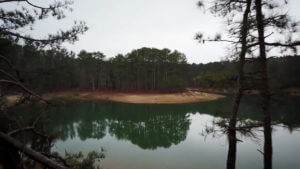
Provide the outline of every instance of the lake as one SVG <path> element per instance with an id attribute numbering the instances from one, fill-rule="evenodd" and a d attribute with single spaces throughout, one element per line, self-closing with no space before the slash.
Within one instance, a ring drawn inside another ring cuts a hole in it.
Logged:
<path id="1" fill-rule="evenodd" d="M 233 98 L 229 96 L 227 98 L 215 101 L 189 104 L 173 105 L 151 105 L 93 101 L 77 101 L 67 102 L 62 106 L 51 109 L 47 114 L 48 119 L 44 121 L 46 131 L 56 136 L 52 150 L 63 154 L 67 151 L 72 153 L 81 152 L 86 153 L 90 151 L 104 149 L 105 157 L 100 165 L 105 169 L 222 169 L 226 167 L 228 144 L 227 135 L 213 122 L 228 119 L 231 109 Z M 272 134 L 273 146 L 273 165 L 275 169 L 298 169 L 300 165 L 300 112 L 298 108 L 300 97 L 290 96 L 272 100 L 271 112 L 274 125 Z M 264 142 L 262 128 L 253 129 L 253 135 L 238 132 L 237 137 L 240 141 L 237 145 L 237 156 L 236 167 L 242 169 L 254 169 L 263 168 L 263 156 L 260 151 L 263 151 Z M 249 123 L 259 122 L 263 117 L 259 107 L 259 98 L 255 96 L 245 96 L 242 101 L 239 117 L 241 121 Z M 32 111 L 33 107 L 22 107 L 25 115 Z"/>

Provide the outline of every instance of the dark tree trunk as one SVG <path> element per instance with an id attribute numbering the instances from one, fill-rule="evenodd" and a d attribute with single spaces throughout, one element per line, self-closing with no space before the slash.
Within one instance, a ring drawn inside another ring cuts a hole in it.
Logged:
<path id="1" fill-rule="evenodd" d="M 22 167 L 23 166 L 19 165 L 21 161 L 19 154 L 17 149 L 16 149 L 6 142 L 1 137 L 0 139 L 0 167 L 2 164 L 3 169 L 22 169 Z"/>
<path id="2" fill-rule="evenodd" d="M 232 112 L 232 115 L 229 124 L 228 138 L 229 142 L 229 146 L 227 160 L 227 169 L 235 169 L 236 155 L 236 145 L 237 141 L 236 136 L 236 126 L 238 111 L 241 99 L 243 95 L 244 81 L 244 70 L 245 58 L 247 50 L 247 37 L 249 28 L 248 27 L 248 16 L 250 12 L 251 2 L 251 0 L 247 0 L 247 4 L 246 9 L 243 16 L 243 19 L 241 31 L 241 37 L 242 45 L 241 52 L 239 58 L 239 65 L 238 72 L 239 70 L 238 83 L 238 89 L 236 94 Z"/>
<path id="3" fill-rule="evenodd" d="M 1 138 L 0 139 L 0 166 L 1 164 L 4 169 L 21 169 L 22 167 L 23 166 L 19 166 L 21 160 L 18 152 L 15 148 L 8 144 Z M 1 82 L 0 84 L 0 132 L 7 132 L 8 128 L 8 122 L 9 124 L 7 117 L 5 116 L 6 110 L 3 99 L 3 96 Z"/>
<path id="4" fill-rule="evenodd" d="M 4 106 L 3 97 L 2 89 L 2 85 L 0 82 L 0 114 L 2 114 L 4 110 Z"/>
<path id="5" fill-rule="evenodd" d="M 264 131 L 264 169 L 272 169 L 272 150 L 271 121 L 271 116 L 269 110 L 269 89 L 268 85 L 267 66 L 267 62 L 265 45 L 264 28 L 262 9 L 262 4 L 261 0 L 256 0 L 256 15 L 258 34 L 259 42 L 260 60 L 259 58 L 261 69 L 261 82 L 260 91 L 262 98 L 262 108 L 264 116 L 263 115 Z"/>

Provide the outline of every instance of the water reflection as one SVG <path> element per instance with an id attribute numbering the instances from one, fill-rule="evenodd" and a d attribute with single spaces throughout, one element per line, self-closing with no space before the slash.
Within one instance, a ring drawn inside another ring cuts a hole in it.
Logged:
<path id="1" fill-rule="evenodd" d="M 187 132 L 189 129 L 190 122 L 187 113 L 181 109 L 178 109 L 170 107 L 125 104 L 104 102 L 84 102 L 80 103 L 71 103 L 64 107 L 56 110 L 51 114 L 51 118 L 48 124 L 49 133 L 59 133 L 58 138 L 64 140 L 78 136 L 83 141 L 89 138 L 101 139 L 108 134 L 117 138 L 131 141 L 134 144 L 144 149 L 155 149 L 159 147 L 169 148 L 173 144 L 175 145 L 186 139 Z"/>
<path id="2" fill-rule="evenodd" d="M 113 119 L 115 120 L 110 121 L 109 128 L 109 133 L 119 139 L 123 139 L 128 140 L 144 149 L 156 149 L 157 147 L 161 147 L 168 148 L 173 144 L 175 145 L 185 140 L 190 123 L 185 114 L 180 114 L 174 113 L 173 115 L 167 114 L 169 115 L 163 115 L 163 114 L 155 116 L 151 116 L 146 119 L 142 119 L 139 121 Z"/>
<path id="3" fill-rule="evenodd" d="M 177 105 L 141 105 L 106 102 L 68 102 L 63 106 L 52 110 L 44 121 L 45 127 L 49 133 L 57 136 L 55 143 L 62 151 L 71 149 L 75 147 L 81 147 L 75 150 L 83 150 L 87 144 L 92 147 L 86 149 L 92 150 L 96 147 L 105 145 L 109 151 L 111 156 L 103 161 L 111 168 L 123 168 L 121 167 L 114 167 L 115 159 L 124 159 L 123 163 L 127 160 L 139 158 L 144 163 L 149 163 L 149 168 L 159 168 L 158 161 L 180 160 L 191 161 L 190 166 L 172 167 L 175 168 L 196 168 L 195 163 L 203 163 L 203 168 L 224 168 L 226 161 L 226 153 L 229 161 L 235 162 L 236 154 L 241 150 L 233 148 L 238 145 L 249 146 L 249 143 L 245 137 L 241 138 L 241 134 L 247 137 L 251 136 L 239 131 L 231 135 L 227 132 L 222 133 L 221 139 L 213 139 L 206 141 L 200 136 L 201 131 L 205 125 L 210 123 L 213 119 L 225 120 L 228 123 L 232 107 L 232 98 L 229 97 L 224 99 L 212 102 Z M 287 128 L 291 132 L 300 127 L 300 115 L 297 110 L 297 106 L 299 102 L 299 97 L 289 97 L 272 103 L 271 107 L 272 117 L 272 123 L 280 124 Z M 260 110 L 258 97 L 252 96 L 248 96 L 244 98 L 240 108 L 238 127 L 242 127 L 241 122 L 246 123 L 243 125 L 262 123 L 263 116 Z M 245 163 L 249 160 L 256 161 L 259 159 L 263 159 L 261 154 L 257 151 L 257 145 L 247 149 L 245 154 L 237 154 L 239 156 L 251 156 L 246 158 L 239 158 L 237 168 L 252 168 L 248 165 L 241 165 L 240 159 Z M 217 146 L 216 142 L 225 141 L 224 135 L 233 138 L 234 142 L 225 145 L 224 149 Z M 221 159 L 212 166 L 211 158 Z M 22 107 L 23 111 L 32 112 L 32 107 L 26 108 Z M 142 150 L 153 150 L 153 156 L 149 156 L 149 151 L 140 151 Z M 154 167 L 154 161 L 148 161 L 145 159 L 155 159 L 156 166 Z M 262 133 L 261 131 L 255 130 L 254 133 Z M 176 161 L 173 165 L 181 166 Z M 188 159 L 181 158 L 187 154 Z M 171 154 L 182 154 L 175 157 Z M 240 139 L 244 142 L 241 143 L 236 141 Z M 133 152 L 127 153 L 132 150 L 135 150 L 137 154 Z M 225 152 L 230 149 L 233 153 Z M 169 160 L 163 160 L 168 156 Z M 127 145 L 126 141 L 132 143 Z M 263 151 L 262 145 L 259 149 Z M 135 147 L 141 148 L 137 151 Z M 132 168 L 141 168 L 136 166 Z M 250 150 L 252 153 L 247 154 Z M 120 142 L 117 140 L 125 140 Z M 125 146 L 129 146 L 128 150 Z M 214 155 L 208 155 L 214 153 Z"/>
<path id="4" fill-rule="evenodd" d="M 80 102 L 68 103 L 64 106 L 53 110 L 50 114 L 47 123 L 49 132 L 58 136 L 60 140 L 65 140 L 69 138 L 79 137 L 83 141 L 89 138 L 101 139 L 108 134 L 119 139 L 128 140 L 144 149 L 155 149 L 159 147 L 169 148 L 173 143 L 175 145 L 185 140 L 190 123 L 189 114 L 201 113 L 202 114 L 209 114 L 219 118 L 226 119 L 230 116 L 232 98 L 228 98 L 213 102 L 178 105 L 140 105 L 106 102 Z M 280 123 L 289 128 L 291 132 L 300 126 L 300 116 L 296 109 L 296 102 L 300 101 L 298 97 L 290 97 L 287 102 L 277 102 L 271 107 L 273 123 Z M 240 109 L 240 120 L 247 119 L 253 121 L 261 121 L 262 115 L 258 105 L 259 102 L 257 97 L 245 97 Z"/>

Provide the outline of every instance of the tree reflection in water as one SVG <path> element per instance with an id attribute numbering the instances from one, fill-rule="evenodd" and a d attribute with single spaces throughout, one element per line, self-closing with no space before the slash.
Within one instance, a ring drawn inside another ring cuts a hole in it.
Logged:
<path id="1" fill-rule="evenodd" d="M 63 140 L 78 138 L 83 141 L 91 138 L 98 139 L 102 139 L 108 134 L 116 139 L 127 140 L 143 149 L 148 149 L 153 150 L 162 147 L 167 148 L 173 145 L 177 145 L 186 139 L 190 126 L 191 120 L 188 115 L 197 113 L 210 115 L 224 122 L 219 124 L 223 127 L 227 123 L 230 116 L 230 112 L 232 103 L 232 97 L 228 97 L 224 99 L 212 102 L 177 105 L 141 105 L 120 103 L 104 102 L 68 102 L 64 105 L 54 109 L 49 113 L 47 118 L 43 122 L 46 131 L 51 135 L 57 136 L 56 140 Z M 252 137 L 261 132 L 261 128 L 251 128 L 247 128 L 244 126 L 261 124 L 263 117 L 259 105 L 260 100 L 254 96 L 246 96 L 241 104 L 237 128 L 244 129 L 236 131 L 238 132 L 231 136 L 236 140 L 242 139 L 241 136 Z M 298 110 L 299 97 L 288 97 L 283 100 L 278 100 L 271 105 L 272 120 L 272 124 L 280 124 L 288 128 L 291 132 L 300 127 L 300 115 L 297 110 Z M 32 112 L 32 107 L 28 107 L 28 112 Z M 222 135 L 229 134 L 224 129 Z M 26 111 L 26 107 L 22 107 L 23 111 Z M 234 144 L 240 143 L 236 141 Z M 198 131 L 201 132 L 201 127 Z"/>
<path id="2" fill-rule="evenodd" d="M 228 148 L 227 161 L 226 161 L 228 169 L 234 169 L 236 161 L 237 143 L 241 140 L 237 137 L 238 133 L 241 137 L 250 137 L 253 139 L 257 139 L 257 133 L 261 133 L 263 131 L 264 144 L 263 151 L 258 149 L 258 153 L 262 153 L 264 160 L 264 168 L 272 168 L 272 148 L 273 150 L 272 141 L 272 125 L 281 125 L 281 127 L 287 128 L 292 132 L 300 127 L 299 123 L 300 117 L 298 112 L 297 114 L 297 103 L 299 103 L 299 97 L 289 97 L 289 99 L 274 99 L 270 107 L 272 116 L 272 123 L 265 119 L 260 110 L 259 106 L 255 106 L 245 107 L 245 104 L 241 104 L 240 118 L 236 121 L 237 125 L 235 130 L 229 130 L 229 121 L 232 120 L 228 118 L 230 114 L 229 112 L 224 114 L 221 119 L 218 119 L 213 122 L 213 127 L 207 127 L 204 134 L 205 136 L 213 133 L 214 137 L 218 131 L 218 135 L 222 135 L 226 134 L 228 138 Z M 250 101 L 251 97 L 246 97 L 246 103 L 252 103 L 248 101 Z M 247 110 L 254 109 L 251 111 Z M 252 114 L 249 113 L 252 112 Z"/>
<path id="3" fill-rule="evenodd" d="M 144 149 L 155 149 L 159 147 L 169 148 L 173 144 L 175 145 L 185 140 L 189 129 L 190 121 L 188 117 L 186 106 L 177 106 L 145 105 L 138 105 L 117 103 L 105 102 L 83 102 L 81 103 L 71 103 L 61 108 L 54 110 L 47 128 L 48 128 L 50 133 L 58 133 L 58 139 L 64 140 L 78 136 L 83 141 L 89 138 L 101 139 L 108 133 L 112 136 L 114 136 L 118 139 L 122 139 L 131 141 L 134 144 Z"/>
<path id="4" fill-rule="evenodd" d="M 161 147 L 168 148 L 173 144 L 177 144 L 185 140 L 190 123 L 190 122 L 186 115 L 181 113 L 169 113 L 167 114 L 162 114 L 158 115 L 150 116 L 144 119 L 134 120 L 126 120 L 112 119 L 109 124 L 109 133 L 119 139 L 129 140 L 133 143 L 144 149 L 156 149 L 157 147 Z"/>
<path id="5" fill-rule="evenodd" d="M 78 137 L 82 140 L 90 138 L 101 139 L 108 133 L 116 138 L 128 140 L 142 148 L 154 149 L 158 147 L 168 147 L 173 144 L 177 144 L 185 140 L 190 125 L 189 114 L 193 114 L 198 113 L 211 115 L 217 118 L 226 119 L 230 118 L 230 113 L 232 102 L 232 97 L 228 97 L 217 101 L 178 105 L 142 105 L 107 102 L 69 102 L 64 105 L 54 109 L 49 113 L 47 117 L 43 122 L 48 133 L 56 137 L 61 140 Z M 297 110 L 298 109 L 299 97 L 289 97 L 284 99 L 285 101 L 280 100 L 271 105 L 272 119 L 272 123 L 279 123 L 288 128 L 291 132 L 295 129 L 300 127 L 300 115 Z M 240 106 L 239 120 L 250 120 L 258 123 L 263 117 L 258 104 L 259 102 L 258 97 L 252 96 L 246 96 Z M 32 106 L 28 107 L 21 107 L 22 112 L 26 111 L 31 113 L 33 110 Z M 20 117 L 24 119 L 29 117 Z"/>

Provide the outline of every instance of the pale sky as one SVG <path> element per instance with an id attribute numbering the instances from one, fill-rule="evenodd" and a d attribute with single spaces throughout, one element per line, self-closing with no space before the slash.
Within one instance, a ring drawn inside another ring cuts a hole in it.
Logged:
<path id="1" fill-rule="evenodd" d="M 75 51 L 77 53 L 83 49 L 90 51 L 99 51 L 103 53 L 108 57 L 113 57 L 119 53 L 125 54 L 134 49 L 144 47 L 167 48 L 174 50 L 176 49 L 185 54 L 189 63 L 205 63 L 224 59 L 226 52 L 226 43 L 212 43 L 198 44 L 194 39 L 195 33 L 200 32 L 212 36 L 216 33 L 225 31 L 224 19 L 212 16 L 209 12 L 204 12 L 197 7 L 198 0 L 75 0 L 73 7 L 74 11 L 71 13 L 67 13 L 67 18 L 59 22 L 49 19 L 36 25 L 34 34 L 38 37 L 43 37 L 49 33 L 55 33 L 60 28 L 65 29 L 71 26 L 74 20 L 81 20 L 85 21 L 89 29 L 75 44 L 64 44 L 67 49 Z M 289 0 L 289 12 L 295 19 L 300 20 L 300 0 Z M 41 0 L 31 0 L 37 4 L 41 4 Z"/>

